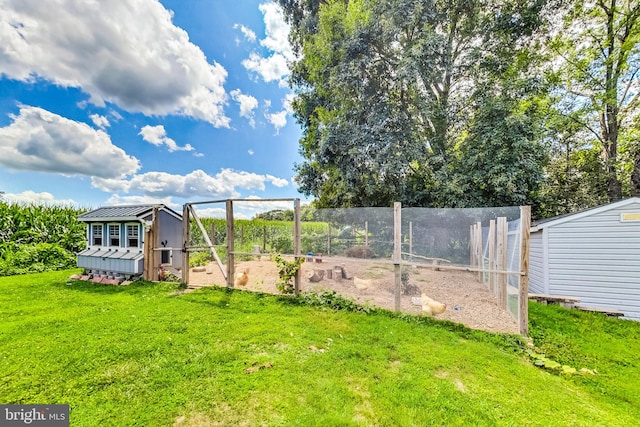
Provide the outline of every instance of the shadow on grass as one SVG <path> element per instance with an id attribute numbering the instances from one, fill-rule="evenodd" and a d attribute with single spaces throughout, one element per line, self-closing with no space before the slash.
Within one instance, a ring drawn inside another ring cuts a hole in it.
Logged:
<path id="1" fill-rule="evenodd" d="M 97 283 L 88 281 L 68 279 L 66 282 L 57 283 L 58 287 L 63 287 L 70 290 L 107 295 L 128 293 L 126 294 L 139 294 L 151 290 L 174 291 L 180 289 L 180 284 L 171 282 L 150 282 L 142 280 L 137 280 L 127 285 L 116 285 Z"/>

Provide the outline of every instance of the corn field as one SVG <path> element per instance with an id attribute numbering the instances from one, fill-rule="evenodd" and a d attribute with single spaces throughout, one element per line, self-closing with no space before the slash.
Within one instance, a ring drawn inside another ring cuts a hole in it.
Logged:
<path id="1" fill-rule="evenodd" d="M 52 270 L 73 267 L 76 261 L 75 254 L 85 247 L 85 226 L 76 219 L 85 209 L 51 205 L 28 205 L 0 202 L 0 276 Z"/>

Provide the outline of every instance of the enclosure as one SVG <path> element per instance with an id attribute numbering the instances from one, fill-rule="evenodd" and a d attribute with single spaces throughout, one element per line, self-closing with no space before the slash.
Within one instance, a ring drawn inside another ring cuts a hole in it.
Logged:
<path id="1" fill-rule="evenodd" d="M 335 292 L 364 304 L 421 315 L 423 294 L 448 306 L 438 318 L 451 320 L 478 329 L 526 334 L 527 303 L 526 260 L 528 256 L 529 207 L 512 207 L 463 209 L 402 208 L 399 202 L 390 207 L 307 210 L 302 214 L 299 199 L 274 199 L 269 200 L 222 200 L 185 205 L 183 212 L 185 227 L 185 247 L 183 264 L 192 267 L 183 273 L 183 281 L 194 287 L 214 284 L 272 293 L 282 292 L 281 277 L 277 263 L 279 254 L 290 263 L 299 258 L 303 260 L 298 273 L 291 282 L 293 291 Z M 261 211 L 271 213 L 259 219 L 238 219 L 238 213 L 251 204 L 254 209 L 257 202 Z M 246 284 L 237 284 L 236 279 L 248 269 Z M 215 211 L 219 218 L 208 216 Z"/>

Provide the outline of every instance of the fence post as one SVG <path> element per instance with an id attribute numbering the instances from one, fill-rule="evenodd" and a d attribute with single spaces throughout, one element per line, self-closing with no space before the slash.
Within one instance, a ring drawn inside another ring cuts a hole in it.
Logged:
<path id="1" fill-rule="evenodd" d="M 529 276 L 528 278 L 529 262 L 530 230 L 531 222 L 531 206 L 520 206 L 520 241 L 521 245 L 520 256 L 520 268 L 519 305 L 519 315 L 520 333 L 524 336 L 528 336 L 528 300 Z"/>
<path id="2" fill-rule="evenodd" d="M 507 254 L 508 232 L 508 227 L 506 217 L 497 217 L 497 269 L 504 272 L 498 274 L 498 288 L 497 292 L 499 307 L 506 310 L 507 275 Z"/>
<path id="3" fill-rule="evenodd" d="M 300 203 L 300 199 L 296 198 L 294 201 L 294 259 L 297 260 L 301 257 L 301 239 L 300 216 L 301 210 Z M 294 284 L 295 294 L 298 295 L 300 290 L 300 286 L 301 268 L 297 269 L 294 280 Z"/>
<path id="4" fill-rule="evenodd" d="M 476 245 L 478 268 L 478 280 L 483 283 L 484 269 L 484 256 L 483 252 L 482 231 L 482 227 L 481 222 L 477 222 L 476 227 Z"/>
<path id="5" fill-rule="evenodd" d="M 365 221 L 364 225 L 365 227 L 365 247 L 367 247 L 369 246 L 368 241 L 368 221 Z"/>
<path id="6" fill-rule="evenodd" d="M 189 263 L 190 229 L 189 206 L 188 204 L 183 204 L 183 213 L 182 217 L 183 223 L 183 238 L 182 261 L 182 285 L 188 285 L 189 281 Z"/>
<path id="7" fill-rule="evenodd" d="M 409 251 L 410 261 L 411 263 L 413 252 L 413 238 L 412 240 L 413 234 L 412 225 L 412 221 L 410 221 L 409 224 Z"/>
<path id="8" fill-rule="evenodd" d="M 496 220 L 490 220 L 489 229 L 488 241 L 489 245 L 489 287 L 492 293 L 495 295 L 495 283 L 496 279 L 495 274 L 495 268 L 496 264 L 495 259 L 495 226 Z"/>
<path id="9" fill-rule="evenodd" d="M 401 233 L 401 202 L 394 202 L 394 250 L 393 254 L 394 270 L 395 283 L 394 294 L 394 303 L 395 311 L 400 311 L 401 307 Z"/>
<path id="10" fill-rule="evenodd" d="M 234 249 L 234 225 L 233 204 L 233 200 L 226 200 L 226 217 L 227 239 L 227 287 L 234 287 L 235 270 Z"/>

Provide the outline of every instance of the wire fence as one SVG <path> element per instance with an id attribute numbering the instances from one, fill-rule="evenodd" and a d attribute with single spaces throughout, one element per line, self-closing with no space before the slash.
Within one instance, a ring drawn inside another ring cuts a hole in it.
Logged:
<path id="1" fill-rule="evenodd" d="M 333 292 L 367 304 L 418 314 L 422 312 L 424 295 L 446 303 L 448 308 L 442 317 L 463 323 L 501 322 L 515 324 L 522 318 L 520 281 L 521 273 L 520 207 L 512 207 L 460 209 L 406 208 L 396 211 L 392 207 L 320 209 L 297 224 L 291 218 L 233 219 L 233 227 L 229 228 L 229 218 L 201 218 L 202 227 L 194 227 L 190 235 L 190 246 L 203 249 L 192 253 L 190 267 L 206 266 L 207 277 L 192 277 L 191 281 L 204 280 L 222 285 L 229 280 L 216 275 L 216 270 L 234 271 L 237 276 L 247 271 L 246 288 L 259 291 L 275 292 L 279 274 L 273 257 L 278 254 L 289 260 L 304 258 L 299 277 L 300 291 Z M 206 232 L 223 266 L 216 268 L 202 231 Z M 233 229 L 233 269 L 228 268 L 229 229 Z M 489 309 L 475 306 L 481 302 L 496 307 Z M 479 313 L 483 315 L 484 319 L 466 319 Z M 496 224 L 506 224 L 506 229 L 499 231 Z M 396 300 L 398 285 L 400 289 L 400 302 Z M 396 250 L 401 256 L 395 259 Z"/>

